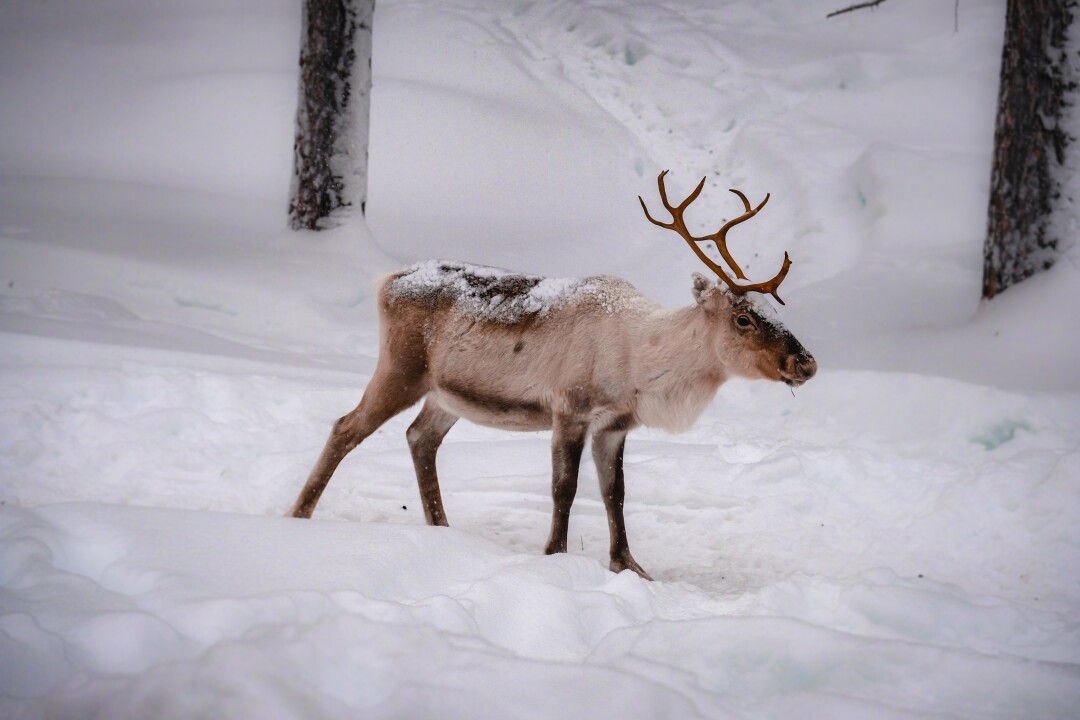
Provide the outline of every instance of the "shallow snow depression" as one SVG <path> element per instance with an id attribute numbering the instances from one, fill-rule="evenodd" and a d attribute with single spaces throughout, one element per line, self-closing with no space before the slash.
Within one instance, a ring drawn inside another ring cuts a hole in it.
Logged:
<path id="1" fill-rule="evenodd" d="M 90 5 L 0 6 L 0 717 L 26 718 L 597 717 L 658 718 L 1072 718 L 1080 704 L 1080 312 L 1075 248 L 1052 269 L 980 307 L 977 294 L 1004 2 L 962 3 L 956 32 L 951 2 L 906 0 L 824 21 L 840 2 L 786 0 L 615 7 L 602 3 L 380 2 L 376 21 L 369 220 L 317 235 L 284 233 L 300 17 L 296 2 L 139 4 L 129 0 Z M 635 196 L 650 196 L 663 166 L 674 198 L 709 175 L 690 222 L 715 228 L 731 210 L 725 187 L 774 193 L 766 212 L 732 232 L 731 248 L 753 280 L 772 275 L 786 249 L 793 259 L 781 318 L 820 361 L 821 373 L 798 391 L 767 383 L 730 382 L 690 433 L 634 432 L 626 445 L 627 523 L 635 555 L 658 581 L 607 572 L 607 525 L 593 470 L 584 463 L 565 556 L 541 556 L 551 511 L 549 437 L 456 425 L 440 450 L 439 473 L 451 529 L 424 527 L 404 433 L 414 413 L 403 413 L 366 441 L 339 469 L 310 521 L 283 519 L 334 420 L 357 403 L 378 353 L 373 278 L 432 256 L 466 258 L 529 272 L 528 313 L 576 287 L 538 277 L 621 276 L 664 305 L 689 303 L 693 256 L 642 218 Z"/>

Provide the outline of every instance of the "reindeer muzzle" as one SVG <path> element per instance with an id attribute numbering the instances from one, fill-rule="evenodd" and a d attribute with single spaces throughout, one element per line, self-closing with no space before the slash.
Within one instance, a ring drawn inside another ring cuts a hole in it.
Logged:
<path id="1" fill-rule="evenodd" d="M 786 357 L 780 374 L 783 382 L 792 387 L 799 387 L 813 377 L 817 370 L 817 361 L 808 353 L 804 351 L 797 354 L 793 354 Z"/>

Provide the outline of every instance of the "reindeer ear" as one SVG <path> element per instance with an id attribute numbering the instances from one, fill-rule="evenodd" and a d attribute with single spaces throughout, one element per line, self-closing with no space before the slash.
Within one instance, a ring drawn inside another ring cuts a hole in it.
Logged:
<path id="1" fill-rule="evenodd" d="M 699 273 L 693 272 L 693 282 L 692 293 L 696 302 L 703 305 L 707 303 L 711 295 L 715 294 L 717 286 L 716 282 L 709 279 Z"/>

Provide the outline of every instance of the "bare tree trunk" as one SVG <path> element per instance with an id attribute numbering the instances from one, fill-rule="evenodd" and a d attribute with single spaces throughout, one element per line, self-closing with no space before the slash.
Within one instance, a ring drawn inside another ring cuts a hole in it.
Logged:
<path id="1" fill-rule="evenodd" d="M 370 105 L 373 0 L 305 0 L 300 58 L 300 75 L 293 169 L 289 208 L 290 224 L 293 229 L 320 229 L 337 224 L 332 216 L 335 212 L 358 207 L 363 213 L 366 205 L 368 140 Z"/>
<path id="2" fill-rule="evenodd" d="M 1062 167 L 1071 137 L 1063 126 L 1065 112 L 1069 110 L 1075 85 L 1070 67 L 1077 66 L 1066 50 L 1066 35 L 1072 31 L 1074 0 L 1009 0 L 999 95 L 988 219 L 988 233 L 984 248 L 983 298 L 991 298 L 1011 285 L 1054 265 L 1059 239 L 1052 216 L 1062 200 Z"/>

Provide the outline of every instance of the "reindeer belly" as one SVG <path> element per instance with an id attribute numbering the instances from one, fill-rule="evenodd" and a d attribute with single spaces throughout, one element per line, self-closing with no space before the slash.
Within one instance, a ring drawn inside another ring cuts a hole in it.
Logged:
<path id="1" fill-rule="evenodd" d="M 477 424 L 501 429 L 519 431 L 536 431 L 550 429 L 552 424 L 551 410 L 536 400 L 515 397 L 477 388 L 456 386 L 452 384 L 441 385 L 430 394 L 443 409 Z"/>

